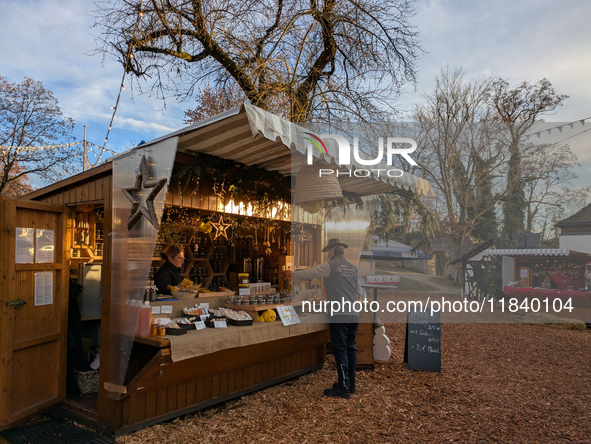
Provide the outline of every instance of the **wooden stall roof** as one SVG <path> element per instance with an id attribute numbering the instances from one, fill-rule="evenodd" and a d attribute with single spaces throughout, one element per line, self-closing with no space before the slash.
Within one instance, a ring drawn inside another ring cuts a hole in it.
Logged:
<path id="1" fill-rule="evenodd" d="M 34 200 L 57 205 L 65 205 L 85 203 L 100 202 L 104 201 L 107 196 L 110 192 L 110 177 L 112 170 L 112 162 L 107 162 L 99 166 L 75 175 L 25 195 L 22 199 L 27 200 Z"/>
<path id="2" fill-rule="evenodd" d="M 276 172 L 286 176 L 291 176 L 293 171 L 298 171 L 306 162 L 306 149 L 304 135 L 306 129 L 249 104 L 244 104 L 238 107 L 144 144 L 141 148 L 172 137 L 179 137 L 178 152 L 190 154 L 196 152 L 207 154 Z M 355 193 L 360 196 L 374 195 L 399 189 L 410 190 L 426 196 L 435 196 L 428 181 L 408 173 L 400 177 L 387 177 L 384 172 L 390 168 L 383 163 L 366 168 L 355 161 L 351 154 L 351 165 L 336 165 L 338 148 L 334 140 L 324 139 L 328 154 L 320 155 L 326 167 L 339 170 L 339 180 L 342 190 Z M 368 168 L 376 171 L 381 168 L 382 173 L 374 173 L 369 177 L 348 177 L 352 171 Z M 128 151 L 112 158 L 128 155 Z M 314 156 L 320 156 L 317 151 Z"/>

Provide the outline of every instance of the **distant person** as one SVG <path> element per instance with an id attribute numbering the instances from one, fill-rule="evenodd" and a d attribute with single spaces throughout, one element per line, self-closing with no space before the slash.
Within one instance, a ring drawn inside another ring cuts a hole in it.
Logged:
<path id="1" fill-rule="evenodd" d="M 336 301 L 342 304 L 343 300 L 348 301 L 352 304 L 357 301 L 363 293 L 357 268 L 344 259 L 344 250 L 349 247 L 338 239 L 331 239 L 322 251 L 327 253 L 328 261 L 313 268 L 293 272 L 293 277 L 302 280 L 308 280 L 320 277 L 324 277 L 327 301 Z M 330 331 L 332 351 L 335 357 L 338 380 L 332 387 L 324 391 L 324 395 L 332 397 L 350 398 L 351 393 L 356 393 L 356 337 L 358 329 L 358 313 L 353 314 L 344 312 L 333 315 L 330 320 Z"/>
<path id="2" fill-rule="evenodd" d="M 166 257 L 166 261 L 162 267 L 157 271 L 154 277 L 154 283 L 158 289 L 158 293 L 164 295 L 171 295 L 171 292 L 168 286 L 177 286 L 183 279 L 180 272 L 185 260 L 184 254 L 184 250 L 180 247 L 176 245 L 171 245 L 161 254 Z"/>

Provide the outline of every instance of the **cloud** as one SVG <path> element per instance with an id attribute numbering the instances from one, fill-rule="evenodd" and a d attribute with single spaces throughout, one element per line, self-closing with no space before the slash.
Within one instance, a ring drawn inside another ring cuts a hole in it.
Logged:
<path id="1" fill-rule="evenodd" d="M 156 123 L 147 121 L 139 120 L 132 118 L 119 118 L 116 125 L 119 128 L 127 128 L 136 131 L 160 133 L 164 133 L 164 134 L 172 132 L 180 128 L 173 128 L 169 127 Z"/>
<path id="2" fill-rule="evenodd" d="M 591 12 L 591 2 L 542 0 L 516 1 L 512 0 L 484 1 L 419 0 L 416 4 L 417 14 L 412 21 L 420 29 L 422 42 L 429 53 L 419 59 L 420 75 L 417 94 L 404 94 L 402 105 L 408 110 L 413 103 L 422 100 L 421 93 L 433 89 L 435 76 L 443 66 L 462 67 L 467 78 L 495 75 L 506 77 L 514 84 L 524 81 L 534 82 L 544 77 L 552 81 L 559 93 L 571 96 L 557 112 L 555 120 L 568 121 L 587 116 L 591 99 L 591 91 L 588 87 L 588 74 L 591 70 L 591 59 L 586 56 L 591 33 L 587 22 Z"/>
<path id="3" fill-rule="evenodd" d="M 26 77 L 42 81 L 47 89 L 53 90 L 63 114 L 76 120 L 75 136 L 79 141 L 83 136 L 83 126 L 87 124 L 87 138 L 94 143 L 103 144 L 116 101 L 123 72 L 121 65 L 110 59 L 103 60 L 101 56 L 89 56 L 96 46 L 92 32 L 97 35 L 100 30 L 92 27 L 94 20 L 91 14 L 93 7 L 92 3 L 75 0 L 65 0 L 58 2 L 47 0 L 4 1 L 0 23 L 4 34 L 13 37 L 0 40 L 0 73 L 12 81 L 20 82 Z M 166 113 L 162 113 L 163 103 L 145 95 L 139 95 L 128 88 L 123 92 L 109 139 L 109 146 L 116 150 L 135 139 L 139 140 L 162 135 L 184 126 L 182 122 L 184 107 L 170 101 Z"/>

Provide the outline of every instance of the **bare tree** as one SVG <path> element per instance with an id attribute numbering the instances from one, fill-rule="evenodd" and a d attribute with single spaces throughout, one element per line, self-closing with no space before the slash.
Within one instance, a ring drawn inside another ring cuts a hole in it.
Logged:
<path id="1" fill-rule="evenodd" d="M 148 89 L 161 96 L 171 93 L 178 98 L 191 98 L 195 88 L 209 83 L 222 91 L 238 87 L 252 104 L 271 111 L 274 103 L 288 105 L 288 118 L 296 122 L 351 118 L 373 120 L 391 111 L 391 103 L 404 84 L 415 81 L 415 60 L 422 49 L 417 41 L 418 33 L 408 22 L 414 12 L 408 0 L 194 0 L 145 0 L 142 8 L 140 0 L 117 0 L 107 5 L 97 2 L 96 21 L 102 32 L 98 39 L 98 51 L 115 57 L 132 73 L 139 78 L 150 79 Z"/>
<path id="2" fill-rule="evenodd" d="M 197 104 L 196 108 L 185 110 L 185 123 L 188 124 L 198 122 L 221 113 L 227 110 L 238 106 L 246 100 L 244 93 L 235 85 L 224 88 L 215 87 L 208 84 L 204 88 L 199 88 L 195 95 Z"/>
<path id="3" fill-rule="evenodd" d="M 16 164 L 9 175 L 9 179 L 10 179 L 14 176 L 20 175 L 17 180 L 9 180 L 4 188 L 2 192 L 2 195 L 9 198 L 16 199 L 20 197 L 33 191 L 30 181 L 27 175 L 21 175 L 20 174 L 22 169 Z"/>
<path id="4" fill-rule="evenodd" d="M 79 147 L 56 147 L 51 145 L 60 142 L 68 142 L 72 140 L 70 134 L 74 125 L 74 119 L 64 117 L 52 92 L 44 88 L 43 84 L 27 78 L 21 83 L 11 82 L 0 76 L 0 195 L 10 186 L 14 190 L 27 184 L 24 181 L 34 175 L 46 180 L 54 180 L 75 163 L 81 164 L 82 159 L 78 156 Z"/>
<path id="5" fill-rule="evenodd" d="M 499 126 L 494 120 L 494 111 L 486 102 L 490 83 L 487 79 L 465 81 L 461 70 L 444 68 L 436 78 L 434 90 L 426 96 L 427 103 L 416 107 L 414 118 L 417 126 L 416 137 L 419 149 L 413 154 L 421 174 L 431 182 L 444 208 L 440 214 L 442 233 L 454 239 L 459 254 L 464 240 L 480 227 L 482 236 L 494 236 L 495 206 L 506 190 L 501 180 L 508 151 L 498 141 Z"/>
<path id="6" fill-rule="evenodd" d="M 577 189 L 572 183 L 577 177 L 573 170 L 577 165 L 578 157 L 570 149 L 568 145 L 545 144 L 541 145 L 528 144 L 522 148 L 522 171 L 524 186 L 524 192 L 526 204 L 526 218 L 525 231 L 530 232 L 534 229 L 541 229 L 545 231 L 544 227 L 548 228 L 562 216 L 573 208 L 577 209 L 585 205 L 589 195 L 589 189 Z"/>
<path id="7" fill-rule="evenodd" d="M 524 229 L 526 206 L 521 161 L 521 139 L 540 117 L 549 113 L 559 106 L 569 96 L 557 94 L 551 82 L 547 79 L 543 79 L 534 84 L 523 82 L 514 88 L 511 88 L 508 81 L 502 78 L 497 78 L 491 85 L 489 100 L 496 109 L 499 121 L 504 125 L 510 154 L 507 173 L 507 181 L 508 191 L 503 203 L 503 238 L 509 247 L 514 244 L 518 232 Z"/>

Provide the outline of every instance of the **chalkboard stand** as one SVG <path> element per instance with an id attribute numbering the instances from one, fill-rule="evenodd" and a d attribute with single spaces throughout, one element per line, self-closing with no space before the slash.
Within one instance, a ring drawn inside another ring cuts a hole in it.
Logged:
<path id="1" fill-rule="evenodd" d="M 406 330 L 404 360 L 410 370 L 414 370 L 434 372 L 441 372 L 441 331 L 440 312 L 433 312 L 427 311 L 422 312 L 412 310 L 408 312 Z"/>

